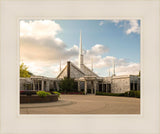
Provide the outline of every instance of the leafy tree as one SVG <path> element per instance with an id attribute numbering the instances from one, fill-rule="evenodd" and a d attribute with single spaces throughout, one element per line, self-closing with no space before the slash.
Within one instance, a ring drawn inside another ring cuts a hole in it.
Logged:
<path id="1" fill-rule="evenodd" d="M 61 90 L 63 90 L 65 92 L 70 91 L 74 91 L 75 89 L 75 83 L 74 79 L 70 78 L 64 77 L 64 79 L 60 81 L 59 85 Z"/>
<path id="2" fill-rule="evenodd" d="M 25 63 L 21 63 L 20 68 L 20 77 L 29 77 L 33 74 L 28 71 L 28 67 L 25 65 L 23 64 Z"/>
<path id="3" fill-rule="evenodd" d="M 139 76 L 141 76 L 141 71 L 139 71 Z"/>

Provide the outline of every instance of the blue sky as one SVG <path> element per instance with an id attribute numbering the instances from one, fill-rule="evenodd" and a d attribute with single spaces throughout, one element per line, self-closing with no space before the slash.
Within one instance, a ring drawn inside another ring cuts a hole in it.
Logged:
<path id="1" fill-rule="evenodd" d="M 77 65 L 78 63 L 78 53 L 80 30 L 82 33 L 82 44 L 84 52 L 84 60 L 86 65 L 90 68 L 91 66 L 91 58 L 93 58 L 93 62 L 94 72 L 101 76 L 109 76 L 109 70 L 112 75 L 112 62 L 114 59 L 116 66 L 116 74 L 119 75 L 138 74 L 140 67 L 140 20 L 22 20 L 20 23 L 20 52 L 21 62 L 23 61 L 28 67 L 30 71 L 36 75 L 40 75 L 52 77 L 56 77 L 60 71 L 59 68 L 60 60 L 63 68 L 65 66 L 67 61 L 70 60 Z"/>
<path id="2" fill-rule="evenodd" d="M 116 24 L 110 20 L 104 20 L 106 21 L 100 20 L 84 20 L 86 21 L 80 20 L 58 20 L 54 22 L 56 22 L 61 25 L 62 29 L 63 27 L 63 32 L 60 32 L 57 36 L 61 38 L 68 46 L 69 47 L 73 46 L 75 44 L 79 44 L 79 37 L 80 29 L 82 32 L 83 49 L 90 49 L 93 45 L 98 44 L 102 44 L 108 47 L 109 48 L 109 52 L 104 54 L 104 56 L 106 55 L 110 55 L 114 56 L 118 58 L 125 58 L 134 62 L 140 62 L 140 35 L 138 34 L 133 33 L 129 34 L 126 34 L 125 31 L 127 27 L 125 28 L 119 25 L 126 25 L 124 23 L 128 24 L 130 22 L 128 21 L 123 21 L 118 25 L 114 25 Z M 99 23 L 103 21 L 105 23 L 104 24 L 100 26 Z M 140 21 L 138 21 L 139 26 L 140 25 Z"/>

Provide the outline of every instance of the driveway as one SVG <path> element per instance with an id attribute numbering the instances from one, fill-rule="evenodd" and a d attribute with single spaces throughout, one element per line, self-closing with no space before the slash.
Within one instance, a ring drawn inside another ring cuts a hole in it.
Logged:
<path id="1" fill-rule="evenodd" d="M 21 104 L 20 107 L 20 113 L 23 114 L 140 114 L 140 99 L 138 98 L 121 97 L 105 96 L 85 95 L 61 95 L 61 97 L 58 102 L 45 103 L 27 104 Z"/>

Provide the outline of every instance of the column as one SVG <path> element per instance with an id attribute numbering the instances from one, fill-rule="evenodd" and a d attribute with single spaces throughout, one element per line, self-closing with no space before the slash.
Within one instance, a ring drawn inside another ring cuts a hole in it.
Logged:
<path id="1" fill-rule="evenodd" d="M 85 79 L 85 87 L 84 92 L 85 90 L 85 96 L 87 93 L 87 81 Z"/>
<path id="2" fill-rule="evenodd" d="M 49 91 L 49 88 L 50 84 L 49 86 L 50 82 L 48 79 L 46 82 L 46 91 Z"/>
<path id="3" fill-rule="evenodd" d="M 135 82 L 133 82 L 133 90 L 135 90 Z"/>
<path id="4" fill-rule="evenodd" d="M 35 90 L 35 82 L 33 78 L 33 90 Z"/>
<path id="5" fill-rule="evenodd" d="M 37 80 L 38 84 L 38 92 L 40 90 L 39 87 L 40 87 L 39 84 L 39 80 Z"/>
<path id="6" fill-rule="evenodd" d="M 57 81 L 55 81 L 56 85 L 56 88 L 58 92 L 59 90 L 59 86 Z"/>
<path id="7" fill-rule="evenodd" d="M 91 81 L 91 94 L 93 94 L 93 89 L 94 91 L 93 85 L 93 81 Z"/>
<path id="8" fill-rule="evenodd" d="M 107 89 L 108 86 L 106 82 L 106 94 L 108 91 L 108 87 Z"/>
<path id="9" fill-rule="evenodd" d="M 78 91 L 80 92 L 81 91 L 80 86 L 80 81 L 78 81 Z"/>
<path id="10" fill-rule="evenodd" d="M 96 81 L 94 81 L 93 85 L 94 83 L 94 93 L 96 96 Z"/>
<path id="11" fill-rule="evenodd" d="M 102 83 L 102 93 L 104 91 L 103 82 Z"/>
<path id="12" fill-rule="evenodd" d="M 44 89 L 44 80 L 42 78 L 41 83 L 41 91 L 45 90 Z"/>

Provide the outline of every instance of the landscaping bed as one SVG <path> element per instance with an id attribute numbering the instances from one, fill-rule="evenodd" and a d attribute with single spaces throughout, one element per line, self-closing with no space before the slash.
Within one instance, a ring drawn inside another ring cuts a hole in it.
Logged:
<path id="1" fill-rule="evenodd" d="M 126 97 L 133 97 L 140 98 L 140 91 L 127 91 L 129 92 L 121 93 L 112 93 L 100 92 L 96 92 L 96 95 L 111 96 L 117 96 L 121 97 L 119 96 Z"/>
<path id="2" fill-rule="evenodd" d="M 48 96 L 43 97 L 36 95 L 28 96 L 24 95 L 20 95 L 20 101 L 21 105 L 23 103 L 38 103 L 53 102 L 58 101 L 58 95 L 57 94 L 53 94 Z"/>
<path id="3" fill-rule="evenodd" d="M 59 92 L 62 94 L 68 94 L 73 95 L 71 94 L 79 95 L 83 95 L 85 93 L 83 92 Z"/>

